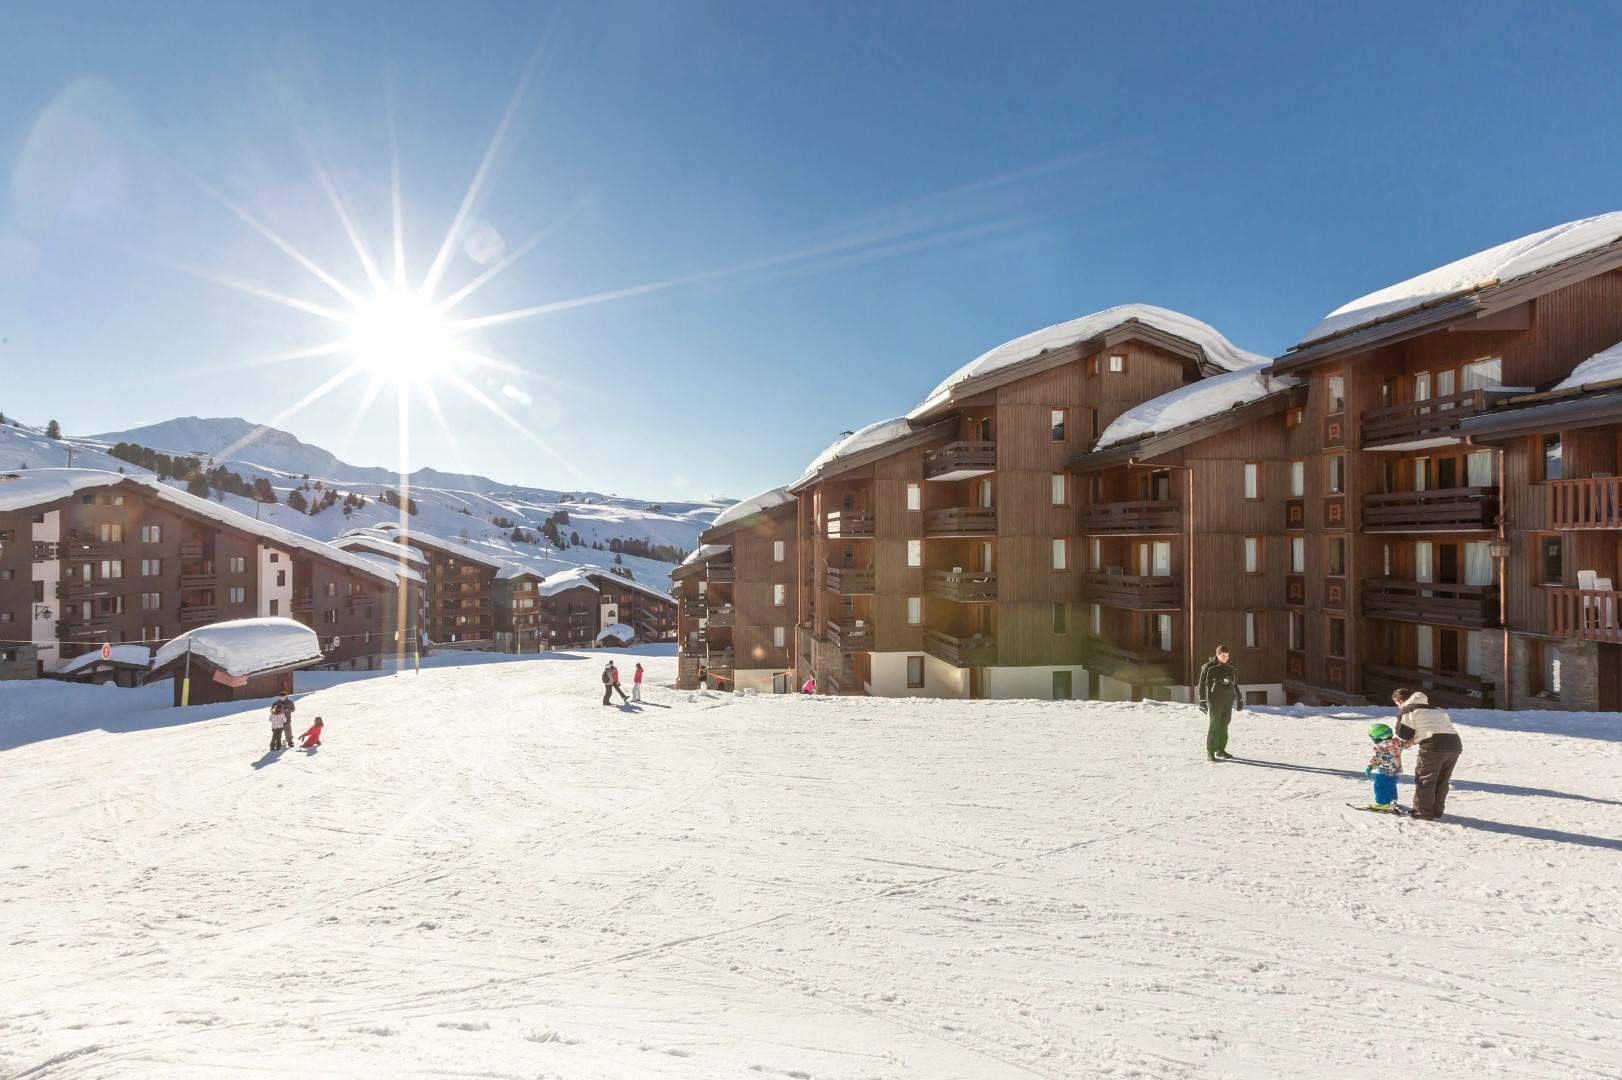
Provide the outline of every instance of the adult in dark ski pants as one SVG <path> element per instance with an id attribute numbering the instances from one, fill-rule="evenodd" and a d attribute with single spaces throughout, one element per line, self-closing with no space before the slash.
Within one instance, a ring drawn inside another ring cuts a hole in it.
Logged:
<path id="1" fill-rule="evenodd" d="M 1208 760 L 1229 759 L 1233 756 L 1226 751 L 1229 724 L 1233 710 L 1243 711 L 1244 707 L 1236 671 L 1229 661 L 1230 653 L 1226 646 L 1218 645 L 1213 655 L 1200 670 L 1197 689 L 1199 705 L 1208 717 L 1207 750 Z"/>
<path id="2" fill-rule="evenodd" d="M 1418 744 L 1419 754 L 1414 776 L 1415 787 L 1412 805 L 1412 817 L 1419 819 L 1437 819 L 1443 817 L 1451 776 L 1462 751 L 1462 741 L 1444 711 L 1430 704 L 1424 692 L 1399 689 L 1393 693 L 1393 701 L 1400 708 L 1396 734 L 1405 746 Z"/>
<path id="3" fill-rule="evenodd" d="M 612 660 L 604 668 L 601 676 L 604 687 L 602 705 L 607 706 L 611 704 L 611 696 L 614 688 L 613 685 Z"/>

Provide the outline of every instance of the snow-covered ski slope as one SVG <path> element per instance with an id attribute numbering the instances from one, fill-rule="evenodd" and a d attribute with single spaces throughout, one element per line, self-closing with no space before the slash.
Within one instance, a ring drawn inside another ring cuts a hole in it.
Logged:
<path id="1" fill-rule="evenodd" d="M 651 671 L 643 709 L 600 706 L 602 652 L 510 659 L 436 656 L 420 675 L 311 675 L 299 684 L 297 731 L 325 716 L 323 748 L 269 760 L 265 703 L 170 709 L 167 685 L 135 690 L 0 682 L 0 972 L 0 1076 L 38 1078 L 372 1077 L 661 1078 L 1511 1077 L 1622 1077 L 1622 735 L 1617 718 L 1457 714 L 1467 747 L 1443 823 L 1358 813 L 1369 713 L 1258 710 L 1235 717 L 1232 764 L 1204 761 L 1202 719 L 1185 705 L 739 697 L 674 692 L 668 651 L 612 652 Z"/>

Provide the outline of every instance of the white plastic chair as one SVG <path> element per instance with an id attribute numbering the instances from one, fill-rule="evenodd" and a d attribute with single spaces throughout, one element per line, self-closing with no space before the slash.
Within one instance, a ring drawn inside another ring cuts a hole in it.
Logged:
<path id="1" fill-rule="evenodd" d="M 1605 596 L 1597 599 L 1597 606 L 1599 617 L 1599 625 L 1606 630 L 1613 632 L 1617 629 L 1615 599 L 1609 596 Z M 1607 578 L 1597 578 L 1594 583 L 1596 591 L 1603 593 L 1610 593 L 1614 591 L 1611 579 Z"/>

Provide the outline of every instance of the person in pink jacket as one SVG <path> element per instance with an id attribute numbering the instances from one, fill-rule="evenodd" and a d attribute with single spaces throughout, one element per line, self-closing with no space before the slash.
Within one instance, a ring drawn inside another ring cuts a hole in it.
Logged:
<path id="1" fill-rule="evenodd" d="M 633 678 L 633 688 L 632 701 L 637 702 L 642 702 L 641 692 L 644 675 L 644 668 L 639 662 L 635 666 Z"/>

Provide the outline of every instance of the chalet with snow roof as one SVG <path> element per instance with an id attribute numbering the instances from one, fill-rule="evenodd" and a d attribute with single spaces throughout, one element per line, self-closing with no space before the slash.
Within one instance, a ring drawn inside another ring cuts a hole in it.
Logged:
<path id="1" fill-rule="evenodd" d="M 1622 643 L 1609 604 L 1622 575 L 1616 538 L 1622 528 L 1613 511 L 1622 413 L 1613 389 L 1576 370 L 1622 340 L 1622 213 L 1611 213 L 1534 233 L 1354 300 L 1331 313 L 1270 369 L 1303 380 L 1308 394 L 1287 453 L 1306 481 L 1290 509 L 1293 538 L 1304 550 L 1287 591 L 1289 693 L 1305 703 L 1384 702 L 1396 686 L 1422 688 L 1438 703 L 1452 706 L 1622 708 Z"/>
<path id="2" fill-rule="evenodd" d="M 703 560 L 705 576 L 703 629 L 706 639 L 706 663 L 713 687 L 786 691 L 791 686 L 794 670 L 792 637 L 798 620 L 796 501 L 786 488 L 777 488 L 746 499 L 722 512 L 700 538 L 702 543 L 727 549 Z"/>
<path id="3" fill-rule="evenodd" d="M 600 592 L 584 568 L 573 568 L 560 573 L 549 575 L 537 588 L 543 630 L 550 649 L 589 649 L 602 628 Z"/>
<path id="4" fill-rule="evenodd" d="M 525 567 L 507 564 L 496 573 L 494 595 L 494 638 L 497 649 L 518 653 L 542 651 L 546 646 L 546 632 L 539 593 L 545 575 Z"/>
<path id="5" fill-rule="evenodd" d="M 588 568 L 587 577 L 599 590 L 599 630 L 618 622 L 635 630 L 636 641 L 647 643 L 672 641 L 676 639 L 677 624 L 676 601 L 669 593 L 614 571 L 596 571 Z"/>
<path id="6" fill-rule="evenodd" d="M 338 543 L 348 545 L 361 537 L 404 545 L 414 550 L 426 565 L 421 568 L 427 591 L 426 610 L 422 626 L 429 643 L 495 643 L 495 577 L 506 563 L 495 553 L 455 540 L 433 536 L 392 525 L 351 531 L 338 539 Z"/>

